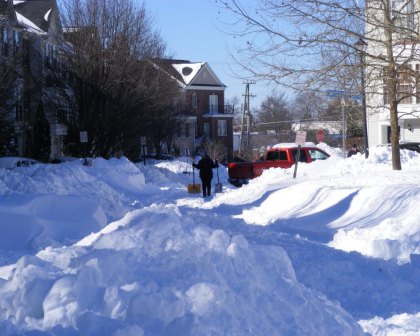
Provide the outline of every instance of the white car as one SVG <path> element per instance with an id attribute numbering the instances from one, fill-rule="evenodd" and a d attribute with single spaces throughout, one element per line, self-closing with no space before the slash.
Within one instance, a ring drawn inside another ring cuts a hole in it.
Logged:
<path id="1" fill-rule="evenodd" d="M 0 168 L 11 169 L 13 169 L 19 167 L 28 167 L 37 164 L 41 163 L 40 162 L 33 159 L 21 157 L 0 157 Z"/>

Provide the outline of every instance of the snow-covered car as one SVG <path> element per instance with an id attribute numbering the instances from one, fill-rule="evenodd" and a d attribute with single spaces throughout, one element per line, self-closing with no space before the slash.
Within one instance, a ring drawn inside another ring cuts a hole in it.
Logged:
<path id="1" fill-rule="evenodd" d="M 0 157 L 0 168 L 11 169 L 13 169 L 19 167 L 28 167 L 37 164 L 41 163 L 40 162 L 33 159 L 22 157 Z"/>

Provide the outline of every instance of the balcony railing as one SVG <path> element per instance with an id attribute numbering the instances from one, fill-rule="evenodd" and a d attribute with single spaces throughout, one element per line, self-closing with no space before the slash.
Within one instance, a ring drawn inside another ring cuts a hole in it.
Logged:
<path id="1" fill-rule="evenodd" d="M 219 106 L 217 106 L 209 105 L 207 109 L 208 113 L 213 114 L 234 114 L 234 105 L 224 105 L 224 109 L 222 110 L 218 110 Z"/>
<path id="2" fill-rule="evenodd" d="M 232 105 L 224 105 L 224 114 L 234 114 L 234 107 L 236 106 Z"/>

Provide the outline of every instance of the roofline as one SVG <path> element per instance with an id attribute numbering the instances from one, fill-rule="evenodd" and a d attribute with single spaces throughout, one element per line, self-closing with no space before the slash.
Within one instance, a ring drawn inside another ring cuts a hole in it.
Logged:
<path id="1" fill-rule="evenodd" d="M 185 85 L 185 89 L 190 90 L 208 90 L 219 91 L 223 91 L 227 88 L 224 86 L 222 87 L 218 86 L 214 86 L 196 85 Z"/>

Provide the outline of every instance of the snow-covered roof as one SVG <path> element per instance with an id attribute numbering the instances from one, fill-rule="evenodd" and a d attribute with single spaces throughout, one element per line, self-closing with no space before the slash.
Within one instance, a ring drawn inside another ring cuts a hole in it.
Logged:
<path id="1" fill-rule="evenodd" d="M 14 0 L 13 3 L 15 12 L 18 16 L 18 22 L 26 26 L 31 32 L 40 34 L 47 33 L 49 29 L 50 25 L 52 11 L 56 6 L 54 0 L 46 0 L 28 1 Z"/>
<path id="2" fill-rule="evenodd" d="M 38 34 L 46 34 L 46 32 L 36 25 L 31 21 L 24 16 L 18 12 L 16 10 L 16 16 L 19 23 L 27 27 L 29 31 Z"/>
<path id="3" fill-rule="evenodd" d="M 166 59 L 156 59 L 152 61 L 154 65 L 164 71 L 178 82 L 183 87 L 188 86 L 192 87 L 195 86 L 205 88 L 211 87 L 215 89 L 224 89 L 225 85 L 220 80 L 211 68 L 207 62 L 191 62 L 186 60 Z"/>
<path id="4" fill-rule="evenodd" d="M 45 15 L 44 14 L 44 19 L 45 21 L 49 21 L 49 17 L 52 9 L 50 9 L 50 11 L 49 9 Z"/>
<path id="5" fill-rule="evenodd" d="M 293 148 L 299 146 L 295 143 L 280 143 L 273 145 L 272 148 Z M 312 142 L 305 142 L 304 146 L 307 147 L 316 147 L 316 145 Z"/>

